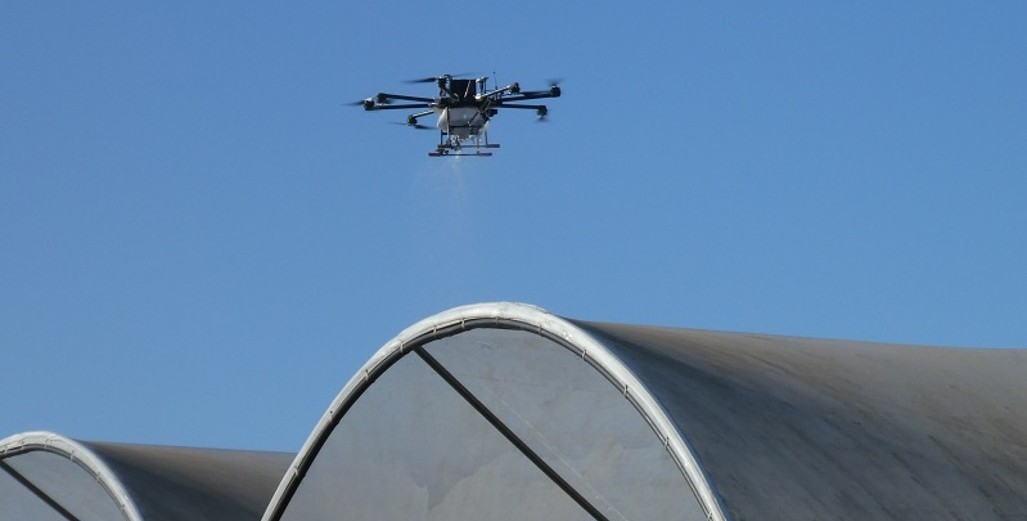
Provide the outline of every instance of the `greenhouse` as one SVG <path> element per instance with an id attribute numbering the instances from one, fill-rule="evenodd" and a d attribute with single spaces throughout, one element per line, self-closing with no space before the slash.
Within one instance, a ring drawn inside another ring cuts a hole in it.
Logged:
<path id="1" fill-rule="evenodd" d="M 293 457 L 284 453 L 238 451 L 88 442 L 81 442 L 48 432 L 30 432 L 0 440 L 0 519 L 31 521 L 139 521 L 151 520 L 246 521 L 258 519 Z"/>
<path id="2" fill-rule="evenodd" d="M 29 452 L 24 442 L 4 440 L 0 456 L 0 518 L 7 519 L 13 505 L 32 504 L 19 519 L 116 519 L 105 515 L 119 511 L 127 520 L 209 519 L 188 514 L 191 508 L 234 508 L 231 518 L 274 521 L 514 519 L 610 520 L 784 520 L 1027 519 L 1027 351 L 923 347 L 589 322 L 567 319 L 524 304 L 490 303 L 452 309 L 413 325 L 376 352 L 338 394 L 296 456 L 86 443 L 44 451 L 53 462 L 20 462 Z M 32 490 L 33 485 L 76 517 L 64 517 Z M 176 450 L 192 457 L 159 457 L 160 452 Z M 214 460 L 219 474 L 205 472 Z"/>

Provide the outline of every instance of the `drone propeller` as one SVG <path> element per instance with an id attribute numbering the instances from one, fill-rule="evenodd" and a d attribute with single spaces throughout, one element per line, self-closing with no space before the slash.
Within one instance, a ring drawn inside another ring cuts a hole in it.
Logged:
<path id="1" fill-rule="evenodd" d="M 363 106 L 367 110 L 371 110 L 375 104 L 373 98 L 367 98 L 362 100 L 350 102 L 345 102 L 341 105 L 348 106 Z"/>
<path id="2" fill-rule="evenodd" d="M 431 130 L 433 127 L 428 126 L 417 123 L 414 124 L 397 122 L 388 122 L 394 125 L 399 125 L 416 129 L 421 130 Z"/>
<path id="3" fill-rule="evenodd" d="M 409 83 L 413 84 L 420 83 L 436 83 L 441 79 L 446 77 L 455 78 L 459 78 L 474 75 L 470 72 L 461 72 L 463 73 L 451 74 L 445 74 L 437 76 L 420 78 L 409 80 L 405 80 L 405 83 Z"/>

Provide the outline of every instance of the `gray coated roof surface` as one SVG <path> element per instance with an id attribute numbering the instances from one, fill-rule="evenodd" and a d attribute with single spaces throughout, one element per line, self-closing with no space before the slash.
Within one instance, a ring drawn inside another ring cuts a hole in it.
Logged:
<path id="1" fill-rule="evenodd" d="M 254 521 L 260 518 L 293 457 L 288 453 L 205 449 L 92 442 L 83 442 L 108 465 L 121 481 L 146 521 Z"/>
<path id="2" fill-rule="evenodd" d="M 1027 518 L 1027 350 L 934 348 L 582 322 L 575 322 L 620 356 L 662 405 L 695 452 L 730 517 L 738 521 L 762 519 L 986 520 Z"/>

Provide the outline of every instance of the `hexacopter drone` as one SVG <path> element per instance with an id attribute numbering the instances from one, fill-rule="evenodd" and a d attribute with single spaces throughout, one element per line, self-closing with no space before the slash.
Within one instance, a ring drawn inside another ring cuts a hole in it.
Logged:
<path id="1" fill-rule="evenodd" d="M 431 128 L 418 123 L 418 118 L 434 114 L 438 116 L 436 125 L 440 131 L 440 142 L 436 149 L 427 154 L 432 157 L 453 156 L 491 156 L 492 153 L 482 149 L 499 148 L 499 144 L 489 143 L 486 128 L 490 119 L 497 114 L 500 108 L 525 109 L 534 110 L 541 121 L 549 112 L 545 105 L 518 103 L 529 100 L 560 97 L 561 90 L 556 81 L 551 82 L 548 90 L 532 91 L 521 91 L 519 84 L 515 82 L 500 88 L 488 90 L 487 85 L 488 78 L 460 79 L 446 73 L 445 75 L 414 80 L 410 83 L 435 83 L 440 91 L 438 97 L 431 98 L 385 93 L 380 93 L 356 103 L 368 111 L 426 109 L 409 115 L 406 122 L 408 126 L 421 129 Z M 392 104 L 396 100 L 414 103 Z"/>

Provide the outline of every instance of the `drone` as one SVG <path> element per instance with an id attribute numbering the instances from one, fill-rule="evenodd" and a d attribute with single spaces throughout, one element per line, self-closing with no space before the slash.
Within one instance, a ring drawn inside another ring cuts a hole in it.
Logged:
<path id="1" fill-rule="evenodd" d="M 438 146 L 427 154 L 432 157 L 457 156 L 492 156 L 488 149 L 499 148 L 500 144 L 488 142 L 487 126 L 491 118 L 497 115 L 500 108 L 535 110 L 540 122 L 546 118 L 549 109 L 544 105 L 520 103 L 531 100 L 561 97 L 561 90 L 557 81 L 550 82 L 548 90 L 522 91 L 517 82 L 490 90 L 487 85 L 488 78 L 462 79 L 450 74 L 440 76 L 416 79 L 409 83 L 435 83 L 439 91 L 437 97 L 433 98 L 386 93 L 382 92 L 356 103 L 368 111 L 425 109 L 407 116 L 406 125 L 418 129 L 431 129 L 419 123 L 419 118 L 436 115 L 440 138 Z M 408 103 L 393 103 L 397 101 Z"/>

